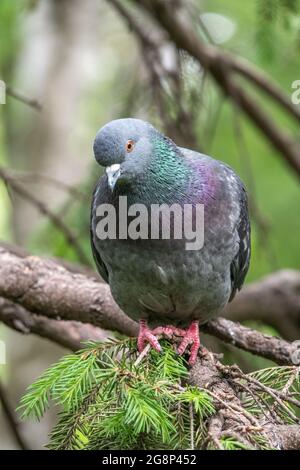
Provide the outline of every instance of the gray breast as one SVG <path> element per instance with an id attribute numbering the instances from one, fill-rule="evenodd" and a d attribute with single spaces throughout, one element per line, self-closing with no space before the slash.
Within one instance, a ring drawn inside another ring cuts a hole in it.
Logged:
<path id="1" fill-rule="evenodd" d="M 109 282 L 113 296 L 122 309 L 133 319 L 147 318 L 151 324 L 159 324 L 174 323 L 184 325 L 194 319 L 198 319 L 202 322 L 215 315 L 225 306 L 230 295 L 230 274 L 229 263 L 225 263 L 220 253 L 214 253 L 209 243 L 199 251 L 187 251 L 177 242 L 175 246 L 165 240 L 154 243 L 150 240 L 137 242 L 121 240 L 108 240 L 101 243 L 101 256 L 108 268 Z M 220 246 L 220 252 L 224 251 Z"/>

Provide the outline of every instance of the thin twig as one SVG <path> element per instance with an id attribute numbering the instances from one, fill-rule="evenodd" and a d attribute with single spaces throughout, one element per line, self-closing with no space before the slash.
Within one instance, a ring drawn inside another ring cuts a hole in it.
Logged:
<path id="1" fill-rule="evenodd" d="M 180 49 L 184 49 L 202 65 L 206 69 L 207 69 L 218 85 L 228 97 L 238 105 L 254 124 L 264 135 L 272 145 L 281 155 L 298 176 L 300 176 L 300 168 L 299 145 L 295 139 L 289 134 L 285 133 L 276 123 L 272 118 L 246 90 L 235 79 L 235 72 L 232 59 L 230 55 L 224 53 L 218 48 L 212 45 L 203 43 L 199 37 L 189 26 L 184 15 L 175 8 L 173 2 L 166 2 L 162 0 L 139 0 L 138 5 L 143 7 L 160 25 L 169 35 L 174 44 Z M 180 4 L 183 8 L 183 3 L 178 0 L 176 5 Z"/>
<path id="2" fill-rule="evenodd" d="M 248 394 L 250 394 L 253 400 L 257 405 L 258 407 L 269 421 L 270 417 L 270 416 L 267 415 L 264 409 L 260 404 L 258 400 L 260 400 L 262 403 L 268 410 L 270 414 L 274 420 L 277 424 L 281 424 L 282 422 L 275 413 L 273 413 L 272 409 L 268 402 L 260 395 L 255 395 L 253 391 L 248 387 L 242 383 L 238 382 L 238 383 L 234 380 L 233 379 L 229 379 L 230 383 L 235 386 L 237 386 L 243 389 Z"/>
<path id="3" fill-rule="evenodd" d="M 13 178 L 2 168 L 0 168 L 0 176 L 11 188 L 25 199 L 36 207 L 39 211 L 50 219 L 57 228 L 61 231 L 68 243 L 72 246 L 74 250 L 77 254 L 78 258 L 82 263 L 86 265 L 90 265 L 90 261 L 85 254 L 75 235 L 73 233 L 71 229 L 64 223 L 62 219 L 39 199 L 34 195 L 28 191 L 22 186 Z"/>
<path id="4" fill-rule="evenodd" d="M 42 111 L 42 107 L 41 103 L 37 100 L 32 98 L 30 98 L 9 86 L 6 86 L 6 94 L 25 104 L 33 109 L 37 111 Z"/>
<path id="5" fill-rule="evenodd" d="M 11 430 L 16 442 L 20 448 L 21 449 L 23 450 L 27 450 L 28 448 L 19 429 L 19 424 L 20 424 L 17 420 L 6 395 L 6 393 L 1 382 L 0 383 L 0 401 L 2 405 L 2 408 L 7 420 L 7 422 Z"/>
<path id="6" fill-rule="evenodd" d="M 278 394 L 280 398 L 291 403 L 290 399 L 287 395 L 290 389 L 299 375 L 300 368 L 296 367 L 294 371 L 291 375 L 291 376 L 280 393 L 276 393 Z M 273 404 L 272 411 L 276 412 L 279 406 L 277 402 Z M 292 404 L 294 404 L 300 408 L 300 401 L 292 399 L 291 399 L 294 403 Z"/>
<path id="7" fill-rule="evenodd" d="M 189 408 L 190 426 L 190 450 L 194 450 L 195 446 L 194 445 L 194 413 L 193 406 L 194 406 L 192 402 L 190 403 L 189 404 Z"/>
<path id="8" fill-rule="evenodd" d="M 18 171 L 10 169 L 5 168 L 5 173 L 11 178 L 20 181 L 41 181 L 51 185 L 55 186 L 60 189 L 67 192 L 76 197 L 85 201 L 89 200 L 88 195 L 76 188 L 76 187 L 46 175 L 35 172 L 23 171 Z"/>
<path id="9" fill-rule="evenodd" d="M 134 364 L 134 367 L 137 367 L 142 360 L 146 357 L 149 352 L 151 348 L 151 347 L 150 343 L 148 343 L 143 350 L 139 355 Z"/>
<path id="10" fill-rule="evenodd" d="M 273 398 L 275 402 L 277 402 L 280 407 L 284 409 L 287 414 L 298 424 L 300 421 L 297 417 L 285 404 L 282 399 L 278 396 L 277 391 L 275 391 L 271 388 L 266 386 L 255 378 L 248 374 L 244 374 L 237 366 L 234 366 L 234 373 L 232 366 L 230 373 L 233 379 L 236 377 L 237 378 L 243 379 L 255 385 Z M 218 368 L 228 373 L 229 369 L 228 367 L 218 363 Z M 287 400 L 287 397 L 283 398 Z"/>
<path id="11" fill-rule="evenodd" d="M 260 426 L 257 420 L 249 413 L 244 409 L 242 407 L 238 406 L 233 403 L 229 403 L 220 397 L 220 395 L 211 391 L 212 390 L 207 390 L 208 395 L 209 394 L 218 402 L 225 408 L 226 408 L 231 411 L 232 415 L 233 414 L 237 416 L 239 423 L 241 420 L 241 415 L 245 417 L 248 421 L 254 425 L 259 427 Z"/>

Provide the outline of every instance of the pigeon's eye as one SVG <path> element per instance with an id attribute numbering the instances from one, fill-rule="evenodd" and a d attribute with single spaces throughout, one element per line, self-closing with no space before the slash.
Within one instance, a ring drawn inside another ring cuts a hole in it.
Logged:
<path id="1" fill-rule="evenodd" d="M 133 150 L 134 146 L 134 141 L 132 140 L 128 140 L 126 144 L 126 151 L 129 153 Z"/>

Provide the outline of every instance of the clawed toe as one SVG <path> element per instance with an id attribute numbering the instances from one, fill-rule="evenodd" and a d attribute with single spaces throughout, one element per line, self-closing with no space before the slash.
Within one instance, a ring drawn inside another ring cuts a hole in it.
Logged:
<path id="1" fill-rule="evenodd" d="M 138 352 L 142 352 L 148 342 L 157 352 L 161 352 L 161 347 L 158 340 L 153 332 L 149 329 L 145 320 L 141 320 L 140 323 L 140 329 L 137 342 Z"/>
<path id="2" fill-rule="evenodd" d="M 177 351 L 179 355 L 183 355 L 186 351 L 187 347 L 191 345 L 190 352 L 189 363 L 190 365 L 194 365 L 196 361 L 200 345 L 199 332 L 199 322 L 194 320 L 186 332 L 182 341 L 180 345 L 179 346 Z"/>
<path id="3" fill-rule="evenodd" d="M 170 325 L 157 327 L 153 330 L 149 329 L 146 320 L 140 320 L 140 329 L 137 344 L 139 352 L 142 352 L 148 342 L 156 351 L 161 352 L 162 349 L 156 336 L 159 335 L 163 335 L 172 338 L 172 336 L 181 336 L 183 339 L 179 346 L 177 351 L 179 355 L 183 355 L 190 345 L 190 351 L 189 364 L 194 365 L 196 361 L 200 345 L 199 332 L 199 321 L 193 321 L 187 331 Z"/>

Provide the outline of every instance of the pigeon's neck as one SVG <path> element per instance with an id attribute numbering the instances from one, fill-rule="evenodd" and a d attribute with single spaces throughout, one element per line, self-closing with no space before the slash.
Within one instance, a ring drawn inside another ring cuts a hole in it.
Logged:
<path id="1" fill-rule="evenodd" d="M 210 191 L 211 185 L 207 173 L 207 169 L 205 165 L 196 165 L 182 153 L 182 150 L 175 145 L 171 140 L 156 132 L 151 137 L 151 149 L 143 172 L 139 174 L 132 184 L 122 188 L 122 195 L 126 195 L 128 204 L 134 204 L 139 203 L 149 206 L 152 204 L 166 204 L 171 205 L 176 203 L 182 205 L 188 203 L 206 203 L 211 197 Z M 116 192 L 117 197 L 120 192 Z"/>
<path id="2" fill-rule="evenodd" d="M 146 172 L 143 179 L 143 187 L 141 188 L 145 196 L 153 203 L 169 203 L 171 204 L 176 202 L 181 203 L 185 198 L 184 196 L 187 190 L 192 175 L 191 170 L 179 149 L 171 140 L 161 135 L 156 135 L 153 140 L 152 155 Z"/>

